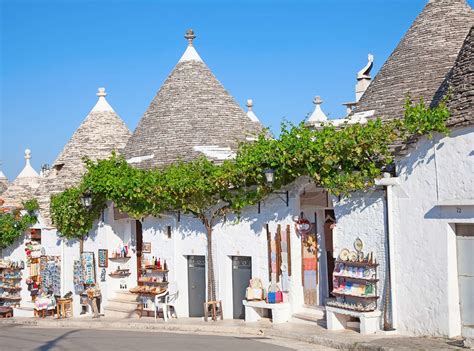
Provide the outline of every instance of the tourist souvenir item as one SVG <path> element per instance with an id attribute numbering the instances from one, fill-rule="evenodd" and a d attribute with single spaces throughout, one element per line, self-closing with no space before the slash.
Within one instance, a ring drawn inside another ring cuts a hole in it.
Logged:
<path id="1" fill-rule="evenodd" d="M 358 256 L 356 252 L 353 251 L 349 253 L 349 261 L 353 262 L 357 261 Z"/>
<path id="2" fill-rule="evenodd" d="M 356 251 L 361 252 L 363 248 L 363 243 L 361 239 L 359 238 L 357 238 L 354 242 L 354 247 Z"/>
<path id="3" fill-rule="evenodd" d="M 347 261 L 349 257 L 349 253 L 350 254 L 348 249 L 345 249 L 341 250 L 341 251 L 339 255 L 339 259 L 342 261 Z"/>

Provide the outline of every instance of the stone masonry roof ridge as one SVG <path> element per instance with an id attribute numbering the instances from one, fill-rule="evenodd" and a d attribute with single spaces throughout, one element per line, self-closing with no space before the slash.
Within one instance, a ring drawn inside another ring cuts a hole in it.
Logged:
<path id="1" fill-rule="evenodd" d="M 41 183 L 35 195 L 39 202 L 41 214 L 47 225 L 50 225 L 49 210 L 49 204 L 51 195 L 64 191 L 66 188 L 77 185 L 85 171 L 85 167 L 83 161 L 84 156 L 93 160 L 103 159 L 109 157 L 113 150 L 121 154 L 131 134 L 124 122 L 114 111 L 105 98 L 106 94 L 104 88 L 99 88 L 98 97 L 98 101 L 78 128 L 67 143 L 53 164 L 53 167 L 45 177 L 41 179 Z"/>
<path id="2" fill-rule="evenodd" d="M 417 102 L 422 96 L 426 102 L 432 105 L 437 104 L 446 91 L 448 81 L 451 71 L 465 38 L 474 22 L 474 10 L 463 0 L 432 0 L 427 3 L 390 56 L 384 64 L 359 101 L 354 112 L 375 110 L 374 117 L 390 119 L 403 117 L 404 101 L 408 93 Z"/>
<path id="3" fill-rule="evenodd" d="M 474 124 L 474 26 L 472 26 L 466 38 L 457 58 L 447 85 L 451 95 L 448 104 L 451 115 L 448 125 L 455 125 L 457 126 L 470 124 Z"/>
<path id="4" fill-rule="evenodd" d="M 127 159 L 133 159 L 136 166 L 146 168 L 163 166 L 178 160 L 188 161 L 204 154 L 200 151 L 208 147 L 235 150 L 239 142 L 245 140 L 248 136 L 260 133 L 263 129 L 261 124 L 250 119 L 216 78 L 202 60 L 188 58 L 179 61 L 163 84 L 145 112 L 127 145 L 124 152 Z M 188 32 L 186 38 L 189 44 L 187 50 L 195 50 L 192 44 L 195 37 L 194 32 Z"/>

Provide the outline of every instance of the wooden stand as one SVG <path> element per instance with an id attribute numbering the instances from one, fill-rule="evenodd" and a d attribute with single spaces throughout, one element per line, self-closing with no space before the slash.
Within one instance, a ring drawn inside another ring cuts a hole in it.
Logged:
<path id="1" fill-rule="evenodd" d="M 67 312 L 70 312 L 70 317 L 74 316 L 73 315 L 73 306 L 72 299 L 58 299 L 57 301 L 56 310 L 57 318 L 59 319 L 64 318 L 68 318 L 67 316 Z"/>
<path id="2" fill-rule="evenodd" d="M 207 323 L 208 319 L 208 316 L 210 307 L 211 307 L 212 317 L 212 321 L 217 321 L 217 318 L 220 314 L 220 319 L 223 320 L 223 316 L 222 301 L 220 300 L 218 301 L 212 301 L 204 302 L 204 319 Z"/>

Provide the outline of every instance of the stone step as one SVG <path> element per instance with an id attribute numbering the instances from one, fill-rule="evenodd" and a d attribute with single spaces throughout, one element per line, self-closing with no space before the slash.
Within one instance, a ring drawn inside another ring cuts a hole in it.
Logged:
<path id="1" fill-rule="evenodd" d="M 104 308 L 104 316 L 114 318 L 138 318 L 138 315 L 136 311 L 136 308 L 132 309 L 127 307 L 113 306 L 108 306 Z"/>
<path id="2" fill-rule="evenodd" d="M 107 307 L 111 307 L 112 308 L 117 307 L 119 308 L 133 310 L 137 308 L 138 303 L 135 301 L 124 301 L 120 299 L 113 298 L 108 300 Z"/>
<path id="3" fill-rule="evenodd" d="M 312 324 L 317 323 L 321 324 L 320 323 L 325 320 L 325 311 L 324 307 L 320 306 L 305 306 L 302 308 L 296 314 L 295 312 L 292 316 L 296 323 L 297 322 L 303 322 Z"/>

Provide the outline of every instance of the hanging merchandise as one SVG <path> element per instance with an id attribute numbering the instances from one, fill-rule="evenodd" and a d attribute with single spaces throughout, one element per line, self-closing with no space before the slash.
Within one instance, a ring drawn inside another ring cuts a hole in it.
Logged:
<path id="1" fill-rule="evenodd" d="M 73 275 L 74 289 L 76 293 L 76 294 L 80 294 L 85 291 L 84 290 L 84 276 L 82 266 L 82 264 L 80 260 L 75 260 L 73 264 Z"/>
<path id="2" fill-rule="evenodd" d="M 94 257 L 94 253 L 92 252 L 83 252 L 81 256 L 84 278 L 84 283 L 87 284 L 95 284 L 95 272 Z"/>
<path id="3" fill-rule="evenodd" d="M 41 271 L 41 287 L 43 291 L 56 296 L 61 296 L 61 260 L 59 256 L 42 256 L 40 261 Z"/>
<path id="4" fill-rule="evenodd" d="M 299 234 L 303 236 L 312 232 L 312 226 L 310 221 L 304 217 L 303 212 L 300 217 L 299 217 L 295 220 L 295 224 L 296 230 Z"/>

